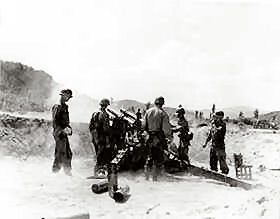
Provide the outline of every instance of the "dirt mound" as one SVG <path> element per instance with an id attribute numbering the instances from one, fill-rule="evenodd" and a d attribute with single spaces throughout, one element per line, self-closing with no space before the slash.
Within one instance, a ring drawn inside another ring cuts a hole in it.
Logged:
<path id="1" fill-rule="evenodd" d="M 7 155 L 13 156 L 21 158 L 26 159 L 31 156 L 36 156 L 49 157 L 53 156 L 55 144 L 52 134 L 52 122 L 47 120 L 34 118 L 23 118 L 14 116 L 6 115 L 0 115 L 0 150 L 2 154 Z M 90 134 L 87 127 L 87 124 L 79 123 L 72 123 L 73 131 L 73 135 L 69 139 L 74 156 L 79 156 L 83 157 L 92 156 L 91 142 L 90 138 Z"/>

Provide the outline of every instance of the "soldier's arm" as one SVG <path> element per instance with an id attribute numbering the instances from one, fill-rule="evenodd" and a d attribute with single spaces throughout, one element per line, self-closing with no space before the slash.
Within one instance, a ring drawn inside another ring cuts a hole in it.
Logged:
<path id="1" fill-rule="evenodd" d="M 187 132 L 189 131 L 189 126 L 187 121 L 185 121 L 184 127 Z"/>
<path id="2" fill-rule="evenodd" d="M 147 113 L 145 113 L 142 125 L 142 129 L 146 131 L 148 131 L 147 117 Z"/>
<path id="3" fill-rule="evenodd" d="M 60 106 L 56 104 L 56 106 L 55 104 L 52 108 L 52 115 L 53 123 L 54 123 L 56 128 L 55 129 L 55 135 L 60 135 L 63 131 L 63 129 L 62 128 L 59 120 Z"/>
<path id="4" fill-rule="evenodd" d="M 52 116 L 53 122 L 56 122 L 58 113 L 59 113 L 59 104 L 58 106 L 57 104 L 53 106 L 52 109 Z"/>
<path id="5" fill-rule="evenodd" d="M 91 132 L 94 128 L 94 121 L 95 113 L 93 113 L 89 124 L 89 129 Z"/>
<path id="6" fill-rule="evenodd" d="M 221 128 L 220 130 L 219 130 L 222 136 L 225 136 L 226 132 L 226 124 L 223 122 L 222 121 Z"/>
<path id="7" fill-rule="evenodd" d="M 212 134 L 211 130 L 210 130 L 204 145 L 203 144 L 203 148 L 205 148 L 210 140 L 211 140 L 212 136 Z"/>
<path id="8" fill-rule="evenodd" d="M 172 134 L 171 123 L 170 125 L 169 117 L 167 113 L 165 113 L 163 114 L 162 125 L 162 129 L 166 138 L 171 139 L 173 137 Z"/>

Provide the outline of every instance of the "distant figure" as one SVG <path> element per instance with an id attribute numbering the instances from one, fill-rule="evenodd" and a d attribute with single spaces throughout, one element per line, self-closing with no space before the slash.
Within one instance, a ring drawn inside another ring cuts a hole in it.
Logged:
<path id="1" fill-rule="evenodd" d="M 109 104 L 110 106 L 110 101 L 107 99 L 102 99 L 99 104 L 100 106 L 100 110 L 96 112 L 93 113 L 89 126 L 89 128 L 92 138 L 92 142 L 95 148 L 96 156 L 97 159 L 96 164 L 94 170 L 94 175 L 98 175 L 100 174 L 104 175 L 107 167 L 112 158 L 112 152 L 113 154 L 112 148 L 109 141 L 111 130 L 109 123 L 109 114 L 105 111 Z"/>
<path id="2" fill-rule="evenodd" d="M 145 172 L 146 178 L 148 181 L 150 172 L 152 169 L 153 181 L 157 181 L 157 178 L 164 161 L 164 149 L 167 149 L 167 144 L 166 137 L 170 140 L 172 139 L 172 132 L 168 114 L 164 111 L 162 107 L 164 104 L 164 97 L 159 97 L 155 99 L 155 106 L 147 110 L 144 119 L 144 130 L 148 132 L 149 136 L 147 142 L 148 154 L 145 165 Z"/>
<path id="3" fill-rule="evenodd" d="M 184 116 L 185 112 L 184 108 L 180 107 L 176 109 L 176 114 L 178 119 L 177 126 L 173 128 L 172 129 L 173 132 L 177 132 L 179 133 L 178 136 L 180 140 L 179 143 L 178 151 L 179 157 L 181 161 L 181 165 L 183 166 L 184 162 L 182 161 L 186 160 L 189 165 L 190 163 L 188 154 L 190 142 L 190 139 L 191 141 L 193 136 L 192 133 L 189 133 L 189 128 L 188 123 Z"/>
<path id="4" fill-rule="evenodd" d="M 203 118 L 203 112 L 199 112 L 199 119 L 202 120 Z"/>
<path id="5" fill-rule="evenodd" d="M 134 125 L 136 129 L 137 135 L 140 134 L 140 133 L 142 126 L 141 120 L 142 116 L 140 109 L 138 109 L 136 113 L 136 119 L 134 123 Z"/>
<path id="6" fill-rule="evenodd" d="M 72 99 L 72 93 L 71 89 L 61 90 L 60 95 L 61 95 L 60 102 L 59 104 L 55 104 L 52 108 L 53 130 L 53 134 L 55 141 L 55 156 L 52 168 L 52 170 L 55 174 L 57 172 L 63 167 L 65 174 L 69 175 L 73 175 L 71 173 L 71 168 L 72 152 L 69 143 L 68 139 L 68 135 L 72 135 L 72 129 L 70 125 L 68 107 L 69 106 L 65 104 L 71 97 Z"/>
<path id="7" fill-rule="evenodd" d="M 140 109 L 138 108 L 136 115 L 137 116 L 137 120 L 141 120 L 142 116 Z"/>
<path id="8" fill-rule="evenodd" d="M 198 119 L 198 113 L 199 113 L 196 109 L 195 114 L 195 119 Z"/>
<path id="9" fill-rule="evenodd" d="M 212 140 L 211 144 L 210 155 L 210 166 L 211 170 L 216 171 L 218 171 L 217 163 L 219 162 L 220 168 L 223 174 L 228 174 L 229 170 L 228 165 L 227 167 L 226 159 L 225 144 L 224 140 L 226 132 L 226 125 L 224 121 L 223 122 L 224 112 L 222 111 L 218 111 L 220 112 L 216 112 L 213 116 L 213 120 L 211 124 L 211 127 L 210 132 L 203 147 L 204 148 L 206 147 L 208 142 Z"/>
<path id="10" fill-rule="evenodd" d="M 212 119 L 212 118 L 215 113 L 216 108 L 215 104 L 213 104 L 210 115 L 210 119 Z"/>

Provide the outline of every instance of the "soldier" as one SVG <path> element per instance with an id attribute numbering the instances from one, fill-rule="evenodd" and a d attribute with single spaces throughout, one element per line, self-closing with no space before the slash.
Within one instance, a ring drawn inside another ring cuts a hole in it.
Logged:
<path id="1" fill-rule="evenodd" d="M 145 171 L 146 179 L 149 180 L 149 173 L 152 168 L 153 181 L 157 181 L 157 177 L 159 173 L 159 171 L 162 166 L 164 159 L 164 149 L 167 149 L 167 143 L 166 138 L 172 139 L 172 132 L 168 114 L 164 111 L 162 107 L 164 104 L 164 97 L 159 97 L 155 99 L 155 106 L 147 110 L 145 114 L 143 124 L 145 131 L 147 131 L 149 136 L 147 142 L 148 154 L 145 165 Z"/>
<path id="2" fill-rule="evenodd" d="M 176 113 L 178 120 L 177 126 L 173 128 L 172 129 L 173 132 L 179 132 L 178 136 L 180 140 L 178 149 L 179 159 L 181 160 L 181 164 L 182 166 L 184 162 L 182 162 L 183 160 L 187 161 L 188 164 L 190 164 L 188 153 L 189 150 L 190 140 L 192 140 L 193 134 L 191 133 L 189 133 L 189 128 L 188 123 L 184 116 L 185 112 L 184 108 L 180 107 L 177 110 L 176 108 Z"/>
<path id="3" fill-rule="evenodd" d="M 226 159 L 225 144 L 224 140 L 226 132 L 226 125 L 224 121 L 223 122 L 224 112 L 222 111 L 218 111 L 220 112 L 216 112 L 213 116 L 213 120 L 211 124 L 211 127 L 210 132 L 203 147 L 204 148 L 206 147 L 208 142 L 212 140 L 210 152 L 210 166 L 211 170 L 216 171 L 218 171 L 217 164 L 219 160 L 219 162 L 220 168 L 223 174 L 228 174 L 229 170 L 229 169 L 226 163 Z"/>
<path id="4" fill-rule="evenodd" d="M 60 104 L 56 104 L 52 107 L 53 129 L 53 134 L 55 141 L 56 145 L 55 146 L 55 156 L 52 168 L 52 170 L 55 174 L 57 172 L 63 167 L 65 174 L 70 175 L 71 175 L 71 166 L 72 152 L 69 143 L 68 139 L 68 135 L 72 135 L 72 129 L 70 125 L 68 107 L 69 106 L 65 104 L 71 97 L 72 99 L 72 92 L 69 88 L 60 92 L 61 97 L 60 100 Z"/>
<path id="5" fill-rule="evenodd" d="M 142 132 L 141 133 L 142 125 L 141 119 L 142 117 L 142 113 L 141 115 L 140 109 L 138 109 L 136 115 L 136 119 L 134 123 L 136 134 L 137 132 L 137 137 L 139 137 L 139 136 Z"/>
<path id="6" fill-rule="evenodd" d="M 92 136 L 92 142 L 95 148 L 96 156 L 97 159 L 94 171 L 94 175 L 103 174 L 105 174 L 105 171 L 108 164 L 111 161 L 112 157 L 112 148 L 109 141 L 110 133 L 109 115 L 106 111 L 107 106 L 110 105 L 110 101 L 107 99 L 102 99 L 99 104 L 100 104 L 100 109 L 98 112 L 94 112 L 91 119 L 89 126 L 89 129 Z"/>

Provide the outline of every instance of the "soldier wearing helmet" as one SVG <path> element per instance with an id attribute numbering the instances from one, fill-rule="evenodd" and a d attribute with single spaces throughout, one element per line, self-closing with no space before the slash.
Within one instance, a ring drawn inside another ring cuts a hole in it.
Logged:
<path id="1" fill-rule="evenodd" d="M 109 140 L 110 134 L 109 115 L 106 110 L 106 108 L 110 105 L 110 101 L 108 99 L 104 98 L 99 103 L 100 107 L 99 111 L 93 113 L 91 120 L 90 119 L 89 129 L 92 136 L 92 142 L 94 146 L 97 160 L 96 163 L 94 171 L 94 175 L 104 174 L 108 164 L 111 160 L 113 151 Z"/>
<path id="2" fill-rule="evenodd" d="M 189 165 L 190 163 L 188 154 L 190 142 L 191 139 L 192 141 L 193 135 L 190 131 L 189 133 L 189 128 L 187 120 L 185 118 L 185 112 L 184 108 L 180 105 L 176 110 L 176 114 L 178 119 L 177 126 L 176 126 L 173 128 L 172 129 L 173 132 L 178 132 L 178 136 L 180 140 L 179 143 L 178 152 L 181 162 L 182 167 L 184 163 L 183 160 L 184 160 L 188 162 Z"/>
<path id="3" fill-rule="evenodd" d="M 65 174 L 70 175 L 71 175 L 71 167 L 72 153 L 68 139 L 68 135 L 72 135 L 72 129 L 70 125 L 68 107 L 69 106 L 65 103 L 70 100 L 69 99 L 73 97 L 72 95 L 72 91 L 69 89 L 65 89 L 60 92 L 60 102 L 59 104 L 55 104 L 52 108 L 53 130 L 53 134 L 55 141 L 55 156 L 52 168 L 52 170 L 55 174 L 57 172 L 63 167 Z"/>
<path id="4" fill-rule="evenodd" d="M 147 181 L 152 170 L 153 180 L 156 181 L 161 167 L 162 167 L 164 160 L 164 149 L 167 149 L 167 143 L 166 138 L 172 140 L 172 134 L 171 127 L 168 114 L 164 111 L 162 107 L 164 103 L 164 97 L 159 97 L 155 99 L 155 106 L 147 110 L 145 114 L 143 123 L 144 129 L 149 135 L 147 142 L 148 154 L 145 165 L 145 173 Z"/>
<path id="5" fill-rule="evenodd" d="M 224 142 L 226 131 L 226 125 L 224 121 L 223 122 L 224 112 L 222 111 L 218 111 L 220 112 L 216 112 L 213 116 L 213 122 L 212 120 L 210 131 L 205 143 L 203 146 L 204 149 L 206 147 L 208 142 L 211 140 L 210 159 L 210 166 L 211 170 L 216 171 L 218 171 L 218 168 L 217 165 L 219 161 L 220 168 L 223 174 L 228 174 L 229 170 L 226 161 L 225 142 Z"/>

